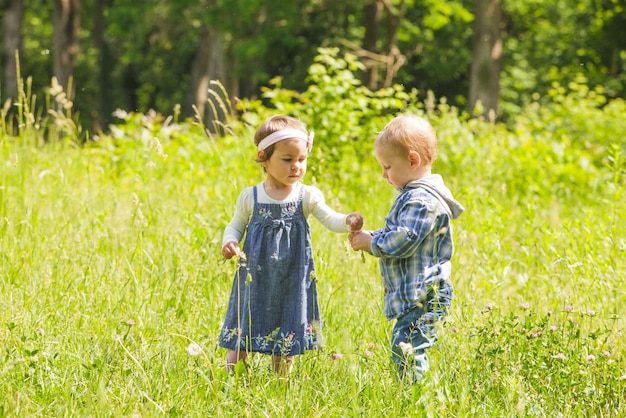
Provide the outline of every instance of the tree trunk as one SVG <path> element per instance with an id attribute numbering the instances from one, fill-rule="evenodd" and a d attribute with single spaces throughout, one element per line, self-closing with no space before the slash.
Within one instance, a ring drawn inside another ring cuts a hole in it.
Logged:
<path id="1" fill-rule="evenodd" d="M 366 54 L 368 52 L 375 54 L 377 53 L 377 43 L 379 35 L 378 29 L 380 24 L 382 9 L 382 5 L 379 0 L 369 0 L 366 4 L 364 10 L 364 17 L 363 22 L 365 30 L 362 47 Z M 378 81 L 379 63 L 375 61 L 370 60 L 365 63 L 366 67 L 363 77 L 363 84 L 371 90 L 376 90 L 378 87 Z"/>
<path id="2" fill-rule="evenodd" d="M 475 0 L 475 14 L 473 40 L 473 51 L 470 78 L 469 110 L 472 114 L 480 102 L 480 112 L 484 117 L 493 114 L 494 118 L 497 114 L 500 89 L 500 73 L 502 62 L 503 50 L 502 27 L 502 7 L 501 0 Z"/>
<path id="3" fill-rule="evenodd" d="M 70 100 L 73 96 L 73 91 L 67 91 L 72 87 L 68 85 L 73 74 L 75 60 L 78 53 L 79 44 L 78 39 L 80 27 L 80 0 L 54 0 L 53 21 L 53 72 L 59 83 L 65 90 L 67 95 Z"/>
<path id="4" fill-rule="evenodd" d="M 93 123 L 92 132 L 98 133 L 105 129 L 110 121 L 112 113 L 115 109 L 115 103 L 113 90 L 111 87 L 113 84 L 111 75 L 115 64 L 114 59 L 111 54 L 108 44 L 105 39 L 106 26 L 105 17 L 105 9 L 110 6 L 110 1 L 106 0 L 96 0 L 94 19 L 93 37 L 95 49 L 97 52 L 97 95 L 96 104 L 92 111 Z"/>
<path id="5" fill-rule="evenodd" d="M 397 45 L 398 41 L 398 31 L 403 17 L 405 16 L 406 4 L 404 0 L 400 0 L 395 6 L 389 1 L 382 1 L 387 11 L 387 49 L 386 47 L 387 54 L 385 62 L 385 79 L 383 83 L 383 87 L 390 87 L 397 72 L 406 63 L 406 58 L 400 51 Z"/>
<path id="6" fill-rule="evenodd" d="M 210 84 L 211 80 L 216 80 L 226 84 L 224 80 L 225 74 L 225 57 L 223 41 L 221 36 L 213 26 L 209 25 L 204 25 L 200 33 L 200 37 L 198 47 L 192 64 L 190 85 L 187 97 L 186 114 L 194 114 L 193 106 L 197 108 L 198 116 L 202 118 L 205 125 L 212 131 L 216 121 L 223 120 L 225 116 L 223 106 L 215 102 L 214 98 L 209 96 L 210 89 L 221 94 L 221 90 L 213 88 Z M 229 99 L 222 97 L 226 106 Z M 211 101 L 215 106 L 208 105 Z"/>
<path id="7" fill-rule="evenodd" d="M 3 64 L 2 93 L 3 99 L 11 98 L 15 100 L 18 96 L 18 87 L 17 64 L 16 55 L 21 57 L 22 37 L 22 23 L 24 11 L 23 0 L 13 0 L 5 3 L 7 7 L 2 9 L 3 55 L 2 60 Z"/>

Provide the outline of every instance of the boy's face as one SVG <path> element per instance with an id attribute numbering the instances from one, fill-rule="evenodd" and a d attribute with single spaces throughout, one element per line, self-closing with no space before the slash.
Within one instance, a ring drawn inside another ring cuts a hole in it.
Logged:
<path id="1" fill-rule="evenodd" d="M 402 188 L 411 181 L 416 179 L 415 172 L 415 166 L 416 162 L 412 160 L 410 154 L 404 155 L 394 150 L 390 150 L 389 147 L 386 147 L 376 144 L 374 148 L 375 157 L 382 168 L 382 177 L 398 190 Z M 417 164 L 419 167 L 419 160 Z"/>

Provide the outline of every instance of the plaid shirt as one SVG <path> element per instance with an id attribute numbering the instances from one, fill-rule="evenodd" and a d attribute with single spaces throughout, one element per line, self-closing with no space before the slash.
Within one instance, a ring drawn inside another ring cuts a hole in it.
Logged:
<path id="1" fill-rule="evenodd" d="M 446 283 L 450 286 L 451 264 L 450 260 L 454 252 L 451 219 L 448 207 L 428 188 L 413 185 L 402 189 L 386 218 L 384 228 L 374 231 L 371 246 L 371 254 L 378 257 L 384 285 L 384 312 L 388 319 L 396 318 L 411 308 L 422 305 L 431 286 Z"/>

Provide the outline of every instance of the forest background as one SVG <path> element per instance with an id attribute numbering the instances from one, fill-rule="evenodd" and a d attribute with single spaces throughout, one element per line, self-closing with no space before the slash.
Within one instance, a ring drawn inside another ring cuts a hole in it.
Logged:
<path id="1" fill-rule="evenodd" d="M 234 416 L 386 417 L 390 416 L 625 417 L 626 396 L 626 232 L 625 192 L 624 10 L 621 2 L 513 2 L 309 1 L 152 2 L 59 0 L 54 2 L 0 1 L 4 35 L 3 76 L 2 101 L 0 124 L 0 416 Z M 390 326 L 382 313 L 382 287 L 376 259 L 350 250 L 345 235 L 330 233 L 311 219 L 325 338 L 323 347 L 298 358 L 289 380 L 270 372 L 267 358 L 256 356 L 230 376 L 224 369 L 224 351 L 216 345 L 237 262 L 220 257 L 221 237 L 239 191 L 261 180 L 263 172 L 254 161 L 253 131 L 264 118 L 277 112 L 297 116 L 316 132 L 305 181 L 319 187 L 335 210 L 363 212 L 367 230 L 380 227 L 396 193 L 382 178 L 371 148 L 374 136 L 394 115 L 406 112 L 427 116 L 438 133 L 439 155 L 434 167 L 467 210 L 455 223 L 454 303 L 430 356 L 432 368 L 420 386 L 397 381 L 390 364 Z M 7 45 L 19 45 L 19 65 L 8 65 Z M 368 21 L 378 15 L 378 35 L 370 45 Z"/>
<path id="2" fill-rule="evenodd" d="M 262 88 L 275 83 L 302 92 L 308 84 L 307 73 L 319 47 L 336 47 L 355 54 L 365 66 L 358 76 L 371 91 L 394 84 L 418 90 L 422 100 L 429 90 L 459 108 L 472 110 L 479 100 L 484 109 L 494 109 L 499 117 L 507 119 L 539 94 L 544 101 L 553 83 L 583 82 L 593 88 L 600 87 L 609 99 L 626 95 L 626 12 L 622 0 L 561 0 L 557 2 L 484 0 L 435 1 L 431 0 L 198 0 L 157 1 L 101 0 L 90 2 L 78 0 L 1 0 L 0 5 L 3 37 L 1 58 L 3 75 L 0 86 L 1 103 L 18 96 L 17 68 L 36 100 L 43 104 L 53 75 L 75 105 L 73 110 L 85 131 L 106 130 L 116 109 L 144 113 L 151 109 L 170 116 L 178 105 L 183 117 L 212 117 L 206 103 L 209 80 L 220 80 L 232 98 L 258 98 Z M 14 51 L 19 51 L 19 67 Z"/>

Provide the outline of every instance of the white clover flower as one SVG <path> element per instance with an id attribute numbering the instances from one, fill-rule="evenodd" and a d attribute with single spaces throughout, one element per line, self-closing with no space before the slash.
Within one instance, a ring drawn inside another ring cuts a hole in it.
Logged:
<path id="1" fill-rule="evenodd" d="M 202 353 L 202 349 L 201 348 L 198 344 L 194 343 L 190 343 L 187 347 L 186 349 L 187 353 L 191 356 L 196 356 Z"/>
<path id="2" fill-rule="evenodd" d="M 398 346 L 401 350 L 403 354 L 403 355 L 407 356 L 413 353 L 413 347 L 410 343 L 404 342 L 400 342 L 398 345 Z"/>

